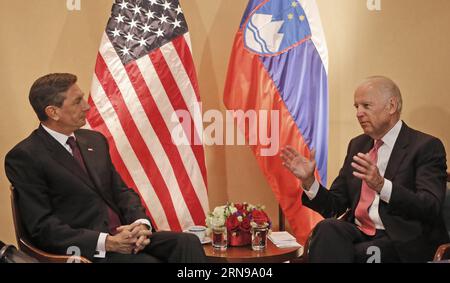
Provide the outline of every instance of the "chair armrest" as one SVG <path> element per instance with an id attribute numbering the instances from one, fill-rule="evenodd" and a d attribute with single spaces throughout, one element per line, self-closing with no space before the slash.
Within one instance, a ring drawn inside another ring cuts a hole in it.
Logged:
<path id="1" fill-rule="evenodd" d="M 443 244 L 439 246 L 435 254 L 433 261 L 440 261 L 446 259 L 450 256 L 450 243 L 446 243 L 448 244 Z"/>
<path id="2" fill-rule="evenodd" d="M 22 239 L 20 239 L 19 246 L 22 251 L 31 256 L 35 258 L 40 262 L 45 263 L 66 263 L 70 262 L 85 263 L 90 263 L 92 262 L 85 258 L 80 256 L 76 256 L 58 255 L 48 253 L 36 248 Z"/>
<path id="3" fill-rule="evenodd" d="M 338 217 L 336 218 L 339 220 L 348 221 L 350 217 L 351 211 L 350 209 L 347 209 L 345 212 Z"/>

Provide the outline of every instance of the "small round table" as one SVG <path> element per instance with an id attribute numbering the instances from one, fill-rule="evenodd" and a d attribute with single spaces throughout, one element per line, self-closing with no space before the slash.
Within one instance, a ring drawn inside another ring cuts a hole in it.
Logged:
<path id="1" fill-rule="evenodd" d="M 270 263 L 285 262 L 300 257 L 303 253 L 303 247 L 293 248 L 278 248 L 268 239 L 266 249 L 262 251 L 253 251 L 250 245 L 238 247 L 228 247 L 226 251 L 215 251 L 211 244 L 205 244 L 204 248 L 208 261 L 212 263 Z"/>

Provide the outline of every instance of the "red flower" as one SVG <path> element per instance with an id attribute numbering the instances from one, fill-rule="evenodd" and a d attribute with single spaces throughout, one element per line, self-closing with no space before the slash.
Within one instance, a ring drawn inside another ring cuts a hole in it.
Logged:
<path id="1" fill-rule="evenodd" d="M 258 224 L 262 224 L 267 223 L 269 222 L 269 218 L 265 212 L 260 210 L 255 210 L 252 212 L 253 220 L 254 222 Z"/>
<path id="2" fill-rule="evenodd" d="M 239 222 L 236 215 L 230 215 L 226 220 L 226 226 L 228 231 L 233 231 L 239 228 L 240 223 Z"/>
<path id="3" fill-rule="evenodd" d="M 242 204 L 235 204 L 236 209 L 241 212 L 244 210 L 244 205 Z"/>
<path id="4" fill-rule="evenodd" d="M 251 226 L 250 224 L 250 220 L 248 218 L 244 218 L 242 222 L 240 224 L 240 229 L 243 231 L 249 231 Z"/>

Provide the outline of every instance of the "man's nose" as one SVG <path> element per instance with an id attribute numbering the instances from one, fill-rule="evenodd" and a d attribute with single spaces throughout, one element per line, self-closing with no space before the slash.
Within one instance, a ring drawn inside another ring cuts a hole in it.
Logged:
<path id="1" fill-rule="evenodd" d="M 363 110 L 359 107 L 356 109 L 356 116 L 357 118 L 361 118 L 364 114 Z"/>
<path id="2" fill-rule="evenodd" d="M 83 99 L 83 110 L 85 111 L 89 111 L 90 110 L 90 106 L 87 102 L 87 101 Z"/>

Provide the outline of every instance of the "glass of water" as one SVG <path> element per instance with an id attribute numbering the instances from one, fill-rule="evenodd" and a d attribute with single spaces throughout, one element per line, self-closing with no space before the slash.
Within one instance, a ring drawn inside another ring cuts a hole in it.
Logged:
<path id="1" fill-rule="evenodd" d="M 224 251 L 227 249 L 227 231 L 226 226 L 222 225 L 223 226 L 213 226 L 212 231 L 212 245 L 215 250 Z"/>
<path id="2" fill-rule="evenodd" d="M 258 224 L 256 225 L 252 225 L 251 231 L 252 239 L 251 243 L 252 245 L 252 249 L 256 251 L 261 251 L 265 249 L 267 244 L 267 238 L 269 229 L 268 228 L 268 224 Z"/>

